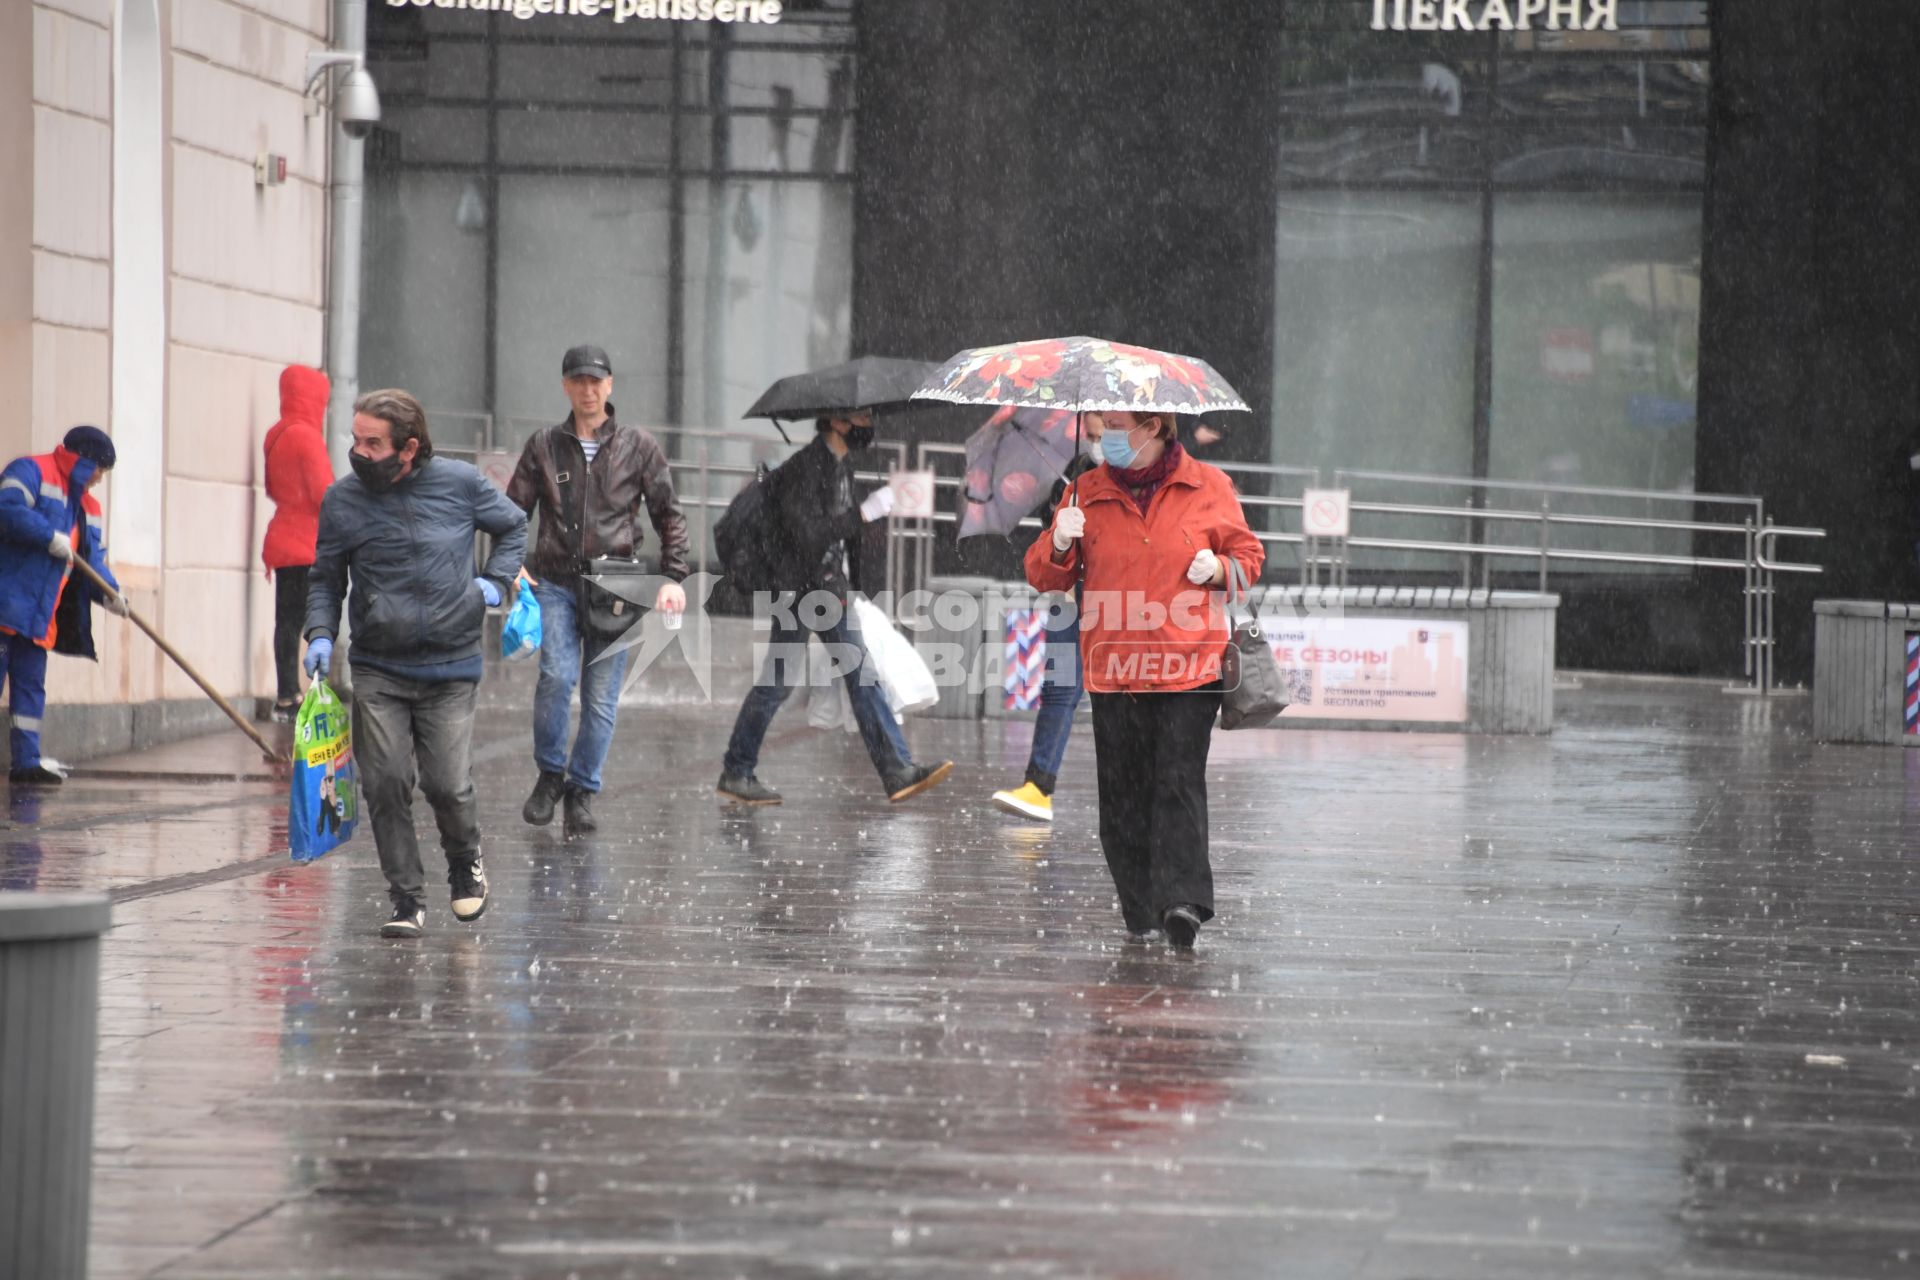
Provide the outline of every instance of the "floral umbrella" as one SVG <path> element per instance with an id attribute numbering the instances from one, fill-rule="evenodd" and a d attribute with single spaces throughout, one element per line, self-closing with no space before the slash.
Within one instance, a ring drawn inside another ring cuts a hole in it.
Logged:
<path id="1" fill-rule="evenodd" d="M 1190 414 L 1226 410 L 1249 410 L 1238 394 L 1208 363 L 1189 357 L 1085 336 L 1036 340 L 964 350 L 950 359 L 912 397 L 918 399 L 1079 411 L 1104 410 Z"/>

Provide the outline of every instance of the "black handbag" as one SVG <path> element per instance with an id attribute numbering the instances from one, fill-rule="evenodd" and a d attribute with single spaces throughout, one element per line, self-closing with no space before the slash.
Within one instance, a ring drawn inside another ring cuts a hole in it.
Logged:
<path id="1" fill-rule="evenodd" d="M 656 569 L 650 561 L 642 558 L 629 559 L 608 557 L 589 560 L 579 583 L 578 614 L 581 628 L 593 638 L 604 642 L 618 639 L 636 622 L 651 602 L 644 599 L 644 591 L 649 579 L 656 577 Z"/>
<path id="2" fill-rule="evenodd" d="M 1251 610 L 1249 586 L 1241 565 L 1228 557 L 1228 612 L 1231 635 L 1221 663 L 1223 692 L 1219 723 L 1223 730 L 1260 727 L 1269 724 L 1289 705 L 1284 677 L 1256 615 Z M 1247 605 L 1245 617 L 1235 617 L 1233 606 L 1236 597 Z"/>

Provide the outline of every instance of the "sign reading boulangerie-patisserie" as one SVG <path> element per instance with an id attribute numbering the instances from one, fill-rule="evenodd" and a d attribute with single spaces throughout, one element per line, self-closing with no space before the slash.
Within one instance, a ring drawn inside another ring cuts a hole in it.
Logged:
<path id="1" fill-rule="evenodd" d="M 703 21 L 771 24 L 780 22 L 784 9 L 783 0 L 385 0 L 389 7 L 456 9 L 478 13 L 502 13 L 521 21 L 543 16 L 608 18 L 617 25 L 633 20 Z"/>
<path id="2" fill-rule="evenodd" d="M 1617 0 L 1374 0 L 1372 23 L 1373 30 L 1418 31 L 1485 31 L 1490 30 L 1617 31 Z"/>

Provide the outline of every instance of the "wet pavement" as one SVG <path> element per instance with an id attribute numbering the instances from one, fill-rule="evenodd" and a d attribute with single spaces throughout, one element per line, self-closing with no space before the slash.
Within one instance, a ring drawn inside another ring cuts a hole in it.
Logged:
<path id="1" fill-rule="evenodd" d="M 1192 956 L 1126 943 L 1094 839 L 1091 733 L 1075 736 L 1052 831 L 1002 816 L 985 799 L 1023 767 L 1028 725 L 920 720 L 908 726 L 918 756 L 958 759 L 955 781 L 906 807 L 888 807 L 855 737 L 782 714 L 760 772 L 788 795 L 776 810 L 724 810 L 710 793 L 732 707 L 626 707 L 595 839 L 568 844 L 517 819 L 531 776 L 524 712 L 485 711 L 477 757 L 493 906 L 477 926 L 458 925 L 436 892 L 424 940 L 380 941 L 386 899 L 368 837 L 310 867 L 285 863 L 285 798 L 236 734 L 91 766 L 43 801 L 12 796 L 0 867 L 6 888 L 112 888 L 116 925 L 104 944 L 93 1246 L 95 1276 L 281 1276 L 1841 1277 L 1920 1274 L 1920 752 L 1812 744 L 1805 700 L 1745 701 L 1693 683 L 1590 678 L 1559 691 L 1560 728 L 1549 740 L 1323 732 L 1218 733 L 1210 772 L 1220 916 Z"/>

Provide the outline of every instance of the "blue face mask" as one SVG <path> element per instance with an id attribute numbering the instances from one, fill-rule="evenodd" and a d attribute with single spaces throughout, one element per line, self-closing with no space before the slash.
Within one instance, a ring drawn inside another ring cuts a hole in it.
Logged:
<path id="1" fill-rule="evenodd" d="M 1102 457 L 1112 467 L 1123 470 L 1130 469 L 1137 458 L 1139 451 L 1130 444 L 1129 433 L 1115 429 L 1109 429 L 1102 436 L 1099 442 Z"/>

